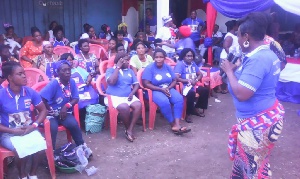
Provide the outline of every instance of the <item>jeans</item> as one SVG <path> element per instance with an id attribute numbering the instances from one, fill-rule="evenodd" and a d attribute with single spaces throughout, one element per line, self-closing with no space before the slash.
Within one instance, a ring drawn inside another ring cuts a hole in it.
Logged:
<path id="1" fill-rule="evenodd" d="M 153 99 L 154 103 L 158 105 L 163 115 L 168 121 L 170 123 L 174 122 L 174 119 L 180 119 L 182 114 L 183 106 L 183 98 L 181 94 L 179 92 L 172 88 L 170 91 L 171 97 L 169 98 L 163 93 L 159 91 L 153 91 Z M 174 117 L 172 111 L 171 104 L 175 105 L 174 106 L 173 108 L 174 112 Z"/>
<path id="2" fill-rule="evenodd" d="M 61 120 L 60 121 L 59 116 L 54 117 L 49 120 L 50 121 L 50 125 L 52 141 L 53 149 L 55 150 L 56 139 L 58 130 L 58 126 L 61 125 L 63 126 L 70 131 L 71 135 L 77 146 L 78 146 L 84 143 L 81 131 L 77 122 L 75 118 L 72 114 L 67 114 L 67 116 L 65 120 Z"/>

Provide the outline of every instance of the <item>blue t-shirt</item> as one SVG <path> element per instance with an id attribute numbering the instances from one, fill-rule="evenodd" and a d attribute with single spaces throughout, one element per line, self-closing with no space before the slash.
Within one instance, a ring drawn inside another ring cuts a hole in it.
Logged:
<path id="1" fill-rule="evenodd" d="M 182 59 L 180 62 L 179 60 L 174 69 L 174 73 L 176 74 L 180 74 L 181 78 L 184 79 L 195 79 L 197 76 L 197 72 L 198 74 L 200 70 L 199 69 L 197 65 L 193 62 L 189 65 L 187 65 Z M 185 83 L 184 85 L 186 85 Z"/>
<path id="2" fill-rule="evenodd" d="M 230 83 L 228 83 L 228 87 L 230 92 L 233 96 L 233 100 L 236 108 L 236 116 L 239 118 L 247 118 L 252 117 L 265 110 L 273 106 L 276 100 L 275 92 L 275 88 L 279 77 L 280 71 L 280 61 L 276 55 L 270 50 L 268 46 L 263 45 L 259 47 L 247 55 L 243 60 L 242 65 L 234 72 L 239 84 L 253 91 L 254 93 L 252 97 L 246 101 L 240 102 L 234 95 L 231 88 Z"/>
<path id="3" fill-rule="evenodd" d="M 176 77 L 171 67 L 172 66 L 166 65 L 168 64 L 163 64 L 162 68 L 157 68 L 156 63 L 150 63 L 145 69 L 142 76 L 142 79 L 150 81 L 153 85 L 161 87 L 167 87 Z"/>
<path id="4" fill-rule="evenodd" d="M 41 96 L 41 97 L 47 100 L 50 107 L 52 107 L 53 110 L 60 110 L 65 104 L 69 102 L 73 99 L 79 99 L 79 95 L 77 87 L 75 81 L 72 79 L 70 79 L 70 88 L 72 89 L 69 89 L 69 86 L 64 87 L 71 92 L 71 96 L 70 97 L 66 97 L 61 87 L 56 79 L 55 79 L 51 81 L 41 90 L 40 94 Z M 67 110 L 69 111 L 69 112 L 73 110 L 71 109 Z"/>
<path id="5" fill-rule="evenodd" d="M 190 37 L 186 37 L 188 38 L 181 39 L 177 42 L 175 43 L 176 53 L 179 54 L 180 54 L 183 49 L 186 48 L 190 48 L 196 53 L 195 49 L 195 45 L 193 41 Z"/>
<path id="6" fill-rule="evenodd" d="M 205 25 L 203 21 L 201 19 L 197 18 L 194 20 L 190 18 L 186 18 L 182 23 L 182 25 L 186 25 L 190 27 L 192 32 L 191 36 L 190 37 L 193 41 L 197 41 L 200 40 L 200 31 L 198 29 L 199 24 L 200 26 L 204 26 Z"/>
<path id="7" fill-rule="evenodd" d="M 131 91 L 131 86 L 134 84 L 138 83 L 137 79 L 134 73 L 131 69 L 120 69 L 119 71 L 118 78 L 117 82 L 113 85 L 108 85 L 106 92 L 107 94 L 120 97 L 128 97 L 132 90 Z M 105 74 L 106 80 L 113 74 L 113 73 L 115 69 L 116 68 L 109 68 L 106 72 L 106 76 Z"/>
<path id="8" fill-rule="evenodd" d="M 1 119 L 0 123 L 5 126 L 10 128 L 14 128 L 19 127 L 30 125 L 33 121 L 31 119 L 30 112 L 30 108 L 31 104 L 35 106 L 39 105 L 42 101 L 41 98 L 38 93 L 29 87 L 23 86 L 20 93 L 19 97 L 18 97 L 11 91 L 9 87 L 0 89 L 0 111 Z"/>

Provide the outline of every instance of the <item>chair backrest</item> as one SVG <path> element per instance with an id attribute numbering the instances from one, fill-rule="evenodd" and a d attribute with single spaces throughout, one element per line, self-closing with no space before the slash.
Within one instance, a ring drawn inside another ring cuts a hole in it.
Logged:
<path id="1" fill-rule="evenodd" d="M 100 75 L 101 74 L 105 74 L 106 72 L 109 61 L 107 59 L 106 61 L 102 61 L 99 66 Z"/>
<path id="2" fill-rule="evenodd" d="M 32 41 L 33 39 L 33 37 L 31 36 L 26 36 L 24 37 L 23 37 L 22 41 L 22 45 L 21 43 L 22 47 L 26 44 L 27 41 Z"/>
<path id="3" fill-rule="evenodd" d="M 24 68 L 27 80 L 27 86 L 31 87 L 39 82 L 44 81 L 49 81 L 49 80 L 45 73 L 42 71 L 38 69 L 34 68 Z"/>
<path id="4" fill-rule="evenodd" d="M 105 91 L 104 93 L 103 88 L 105 89 L 107 88 L 107 84 L 105 76 L 105 72 L 104 74 L 102 74 L 97 78 L 96 82 L 96 86 L 98 91 L 100 95 L 105 95 Z"/>
<path id="5" fill-rule="evenodd" d="M 32 86 L 31 88 L 36 91 L 39 92 L 50 82 L 48 81 L 44 81 L 40 82 Z"/>
<path id="6" fill-rule="evenodd" d="M 175 62 L 171 59 L 168 57 L 165 58 L 165 63 L 171 66 L 176 66 L 176 62 Z"/>
<path id="7" fill-rule="evenodd" d="M 9 84 L 7 80 L 3 81 L 5 82 L 2 82 L 1 86 L 4 88 L 6 88 L 8 85 Z"/>
<path id="8" fill-rule="evenodd" d="M 66 46 L 56 46 L 53 51 L 54 53 L 55 54 L 60 56 L 65 53 L 72 53 L 75 57 L 76 54 L 74 50 L 70 47 Z"/>
<path id="9" fill-rule="evenodd" d="M 95 54 L 96 57 L 102 61 L 106 57 L 107 60 L 106 54 L 106 50 L 100 45 L 96 44 L 91 44 L 89 45 L 90 47 L 90 51 L 88 52 Z"/>
<path id="10" fill-rule="evenodd" d="M 141 88 L 144 88 L 142 81 L 142 75 L 144 71 L 144 68 L 140 69 L 137 73 L 137 79 Z"/>

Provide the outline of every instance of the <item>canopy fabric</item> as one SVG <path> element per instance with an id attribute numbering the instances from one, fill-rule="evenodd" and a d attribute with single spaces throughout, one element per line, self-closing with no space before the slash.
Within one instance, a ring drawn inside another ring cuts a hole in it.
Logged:
<path id="1" fill-rule="evenodd" d="M 210 2 L 208 2 L 207 5 L 207 33 L 208 37 L 210 37 L 211 39 L 213 31 L 216 19 L 217 13 L 216 9 L 214 8 Z M 212 46 L 208 47 L 208 63 L 211 64 L 212 64 L 212 58 L 213 60 L 212 51 L 212 47 L 210 47 Z"/>
<path id="2" fill-rule="evenodd" d="M 274 2 L 286 11 L 293 13 L 297 15 L 300 15 L 300 1 L 298 0 L 274 0 Z"/>
<path id="3" fill-rule="evenodd" d="M 225 16 L 232 18 L 240 18 L 250 13 L 250 12 L 261 11 L 267 10 L 269 8 L 274 4 L 274 0 L 226 0 L 210 0 L 210 2 L 216 10 Z M 284 0 L 287 1 L 298 1 L 296 0 Z M 284 4 L 285 3 L 281 2 L 283 0 L 277 0 Z M 295 5 L 299 8 L 300 5 Z"/>

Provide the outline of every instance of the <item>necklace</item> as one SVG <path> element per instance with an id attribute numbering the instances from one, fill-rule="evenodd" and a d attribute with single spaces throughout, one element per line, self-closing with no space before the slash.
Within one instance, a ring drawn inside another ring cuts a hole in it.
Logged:
<path id="1" fill-rule="evenodd" d="M 61 83 L 60 78 L 57 77 L 56 79 L 58 82 L 64 95 L 66 98 L 70 98 L 71 96 L 71 92 L 70 89 L 71 91 L 70 82 L 68 82 L 68 86 L 66 89 L 66 86 Z"/>

